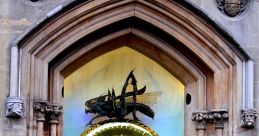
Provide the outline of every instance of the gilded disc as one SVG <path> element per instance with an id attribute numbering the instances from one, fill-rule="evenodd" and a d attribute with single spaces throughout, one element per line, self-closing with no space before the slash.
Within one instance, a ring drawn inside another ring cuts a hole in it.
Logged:
<path id="1" fill-rule="evenodd" d="M 119 122 L 107 121 L 92 125 L 84 131 L 81 135 L 82 136 L 158 136 L 158 134 L 150 128 L 143 124 L 139 122 L 136 122 L 128 120 L 129 121 L 123 122 Z"/>

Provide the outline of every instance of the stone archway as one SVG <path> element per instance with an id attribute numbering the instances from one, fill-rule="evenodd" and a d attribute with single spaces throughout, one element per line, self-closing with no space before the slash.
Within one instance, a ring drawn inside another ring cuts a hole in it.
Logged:
<path id="1" fill-rule="evenodd" d="M 243 86 L 243 82 L 242 84 L 244 64 L 249 58 L 237 45 L 234 41 L 216 27 L 213 22 L 191 9 L 192 8 L 187 2 L 163 1 L 143 1 L 128 0 L 124 1 L 106 1 L 74 2 L 68 5 L 54 15 L 51 11 L 48 18 L 19 39 L 12 49 L 12 61 L 11 82 L 15 85 L 10 87 L 11 96 L 20 96 L 26 99 L 26 122 L 29 126 L 28 135 L 35 135 L 39 136 L 50 133 L 51 136 L 60 135 L 62 130 L 62 123 L 58 123 L 56 118 L 46 120 L 45 116 L 45 112 L 33 110 L 33 105 L 38 104 L 38 106 L 49 106 L 54 109 L 58 107 L 55 103 L 62 104 L 62 99 L 61 92 L 63 85 L 63 79 L 78 68 L 92 59 L 100 55 L 124 45 L 128 46 L 140 52 L 156 61 L 176 77 L 185 85 L 186 91 L 193 95 L 193 103 L 185 108 L 185 130 L 186 136 L 195 135 L 235 135 L 236 131 L 232 129 L 240 127 L 240 121 L 236 118 L 240 115 L 239 111 L 242 107 L 242 102 L 237 101 L 238 97 L 242 96 Z M 192 120 L 192 114 L 198 111 L 198 115 L 205 113 L 229 116 L 229 122 L 222 118 L 213 118 L 215 125 L 209 124 L 208 130 L 203 119 L 196 127 Z M 16 64 L 20 67 L 15 68 Z"/>

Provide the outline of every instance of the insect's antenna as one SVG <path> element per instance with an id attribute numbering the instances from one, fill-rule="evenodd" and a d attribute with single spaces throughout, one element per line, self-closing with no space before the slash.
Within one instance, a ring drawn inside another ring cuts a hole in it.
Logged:
<path id="1" fill-rule="evenodd" d="M 133 112 L 132 112 L 134 120 L 137 120 L 136 111 L 136 107 L 137 97 L 136 99 L 137 91 L 137 81 L 133 73 L 132 74 L 131 79 L 132 79 L 131 83 L 133 86 Z"/>

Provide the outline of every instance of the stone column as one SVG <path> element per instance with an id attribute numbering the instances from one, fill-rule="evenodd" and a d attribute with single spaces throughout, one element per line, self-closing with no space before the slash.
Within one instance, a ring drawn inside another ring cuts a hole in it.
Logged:
<path id="1" fill-rule="evenodd" d="M 228 120 L 229 116 L 228 111 L 225 109 L 212 109 L 210 113 L 211 118 L 210 116 L 210 118 L 214 123 L 217 135 L 218 136 L 223 136 L 223 131 L 225 122 Z"/>
<path id="2" fill-rule="evenodd" d="M 24 101 L 21 97 L 19 90 L 19 84 L 18 80 L 19 70 L 18 71 L 19 63 L 19 59 L 18 55 L 19 55 L 17 47 L 12 47 L 11 50 L 11 62 L 10 79 L 10 88 L 9 92 L 10 96 L 6 98 L 5 104 L 6 108 L 6 117 L 11 118 L 18 119 L 23 117 L 24 109 Z"/>
<path id="3" fill-rule="evenodd" d="M 209 112 L 207 111 L 196 111 L 198 112 L 194 112 L 192 115 L 192 120 L 195 121 L 196 125 L 196 129 L 198 134 L 198 136 L 205 136 L 205 132 L 207 127 L 207 123 L 209 118 Z"/>
<path id="4" fill-rule="evenodd" d="M 48 103 L 47 101 L 35 101 L 34 104 L 33 109 L 34 107 L 34 115 L 37 121 L 37 136 L 44 136 L 44 124 L 46 120 L 45 115 L 45 109 Z"/>
<path id="5" fill-rule="evenodd" d="M 59 122 L 58 119 L 59 117 L 62 113 L 63 107 L 59 104 L 54 104 L 47 101 L 35 101 L 34 104 L 34 115 L 37 121 L 37 136 L 44 136 L 44 123 L 49 123 L 50 125 L 50 136 L 57 136 L 57 126 Z"/>
<path id="6" fill-rule="evenodd" d="M 58 119 L 60 115 L 61 115 L 63 111 L 62 111 L 63 109 L 61 105 L 57 104 L 49 104 L 46 108 L 46 115 L 49 121 L 50 125 L 50 136 L 57 136 L 57 128 L 59 121 Z"/>

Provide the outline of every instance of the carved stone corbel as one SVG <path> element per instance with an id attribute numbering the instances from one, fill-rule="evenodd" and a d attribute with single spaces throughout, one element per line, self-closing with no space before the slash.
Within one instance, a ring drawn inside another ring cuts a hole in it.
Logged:
<path id="1" fill-rule="evenodd" d="M 249 1 L 250 0 L 216 0 L 217 6 L 222 12 L 231 17 L 234 17 L 241 13 L 248 7 Z"/>
<path id="2" fill-rule="evenodd" d="M 9 96 L 6 100 L 6 117 L 10 118 L 14 118 L 18 119 L 22 117 L 23 117 L 24 111 L 24 100 L 22 98 L 14 96 L 10 97 Z"/>
<path id="3" fill-rule="evenodd" d="M 194 112 L 192 115 L 192 120 L 195 121 L 196 125 L 196 129 L 199 130 L 205 130 L 207 128 L 207 124 L 209 119 L 209 112 L 207 111 L 197 111 L 199 112 Z"/>
<path id="4" fill-rule="evenodd" d="M 254 128 L 255 126 L 257 115 L 257 113 L 255 109 L 249 108 L 247 109 L 245 109 L 241 110 L 242 114 L 241 118 L 242 120 L 242 127 L 245 128 Z"/>
<path id="5" fill-rule="evenodd" d="M 210 119 L 214 122 L 215 128 L 216 129 L 223 129 L 224 127 L 224 123 L 229 119 L 229 115 L 227 110 L 225 109 L 214 109 L 210 111 Z"/>

